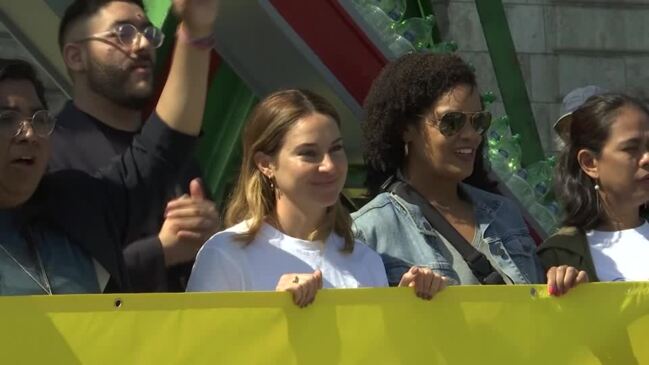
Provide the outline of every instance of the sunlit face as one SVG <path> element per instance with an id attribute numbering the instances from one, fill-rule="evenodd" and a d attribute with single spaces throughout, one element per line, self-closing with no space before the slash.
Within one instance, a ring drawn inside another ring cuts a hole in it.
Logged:
<path id="1" fill-rule="evenodd" d="M 649 116 L 638 108 L 631 106 L 624 106 L 620 110 L 618 115 L 610 127 L 609 138 L 605 143 L 600 154 L 594 158 L 594 169 L 588 174 L 597 179 L 603 193 L 611 197 L 615 201 L 625 204 L 634 204 L 639 206 L 649 200 Z"/>
<path id="2" fill-rule="evenodd" d="M 9 208 L 17 206 L 28 200 L 36 189 L 45 171 L 49 156 L 49 138 L 37 136 L 27 123 L 17 136 L 6 135 L 0 134 L 0 208 Z M 26 119 L 30 119 L 36 111 L 44 109 L 31 82 L 26 80 L 5 80 L 0 82 L 0 112 L 7 111 L 15 111 L 19 113 Z"/>
<path id="3" fill-rule="evenodd" d="M 456 134 L 447 137 L 442 134 L 437 126 L 438 121 L 448 112 L 458 111 L 468 113 L 478 112 L 482 110 L 480 96 L 476 88 L 468 85 L 460 84 L 441 96 L 431 107 L 428 113 L 416 127 L 409 127 L 404 134 L 404 140 L 408 145 L 407 165 L 415 169 L 422 169 L 428 174 L 459 182 L 468 177 L 472 174 L 479 146 L 482 140 L 482 135 L 478 133 L 468 121 L 464 125 Z"/>
<path id="4" fill-rule="evenodd" d="M 281 147 L 276 155 L 271 157 L 268 170 L 264 172 L 267 176 L 272 176 L 279 193 L 277 195 L 278 200 L 286 199 L 303 210 L 316 212 L 334 205 L 337 201 L 344 185 L 348 167 L 347 158 L 344 150 L 340 131 L 338 126 L 332 118 L 326 115 L 315 113 L 301 119 L 286 133 Z"/>
<path id="5" fill-rule="evenodd" d="M 130 47 L 124 45 L 112 34 L 81 42 L 79 46 L 85 48 L 85 75 L 88 85 L 93 91 L 122 106 L 137 109 L 141 108 L 151 98 L 153 91 L 153 66 L 155 59 L 154 49 L 145 37 L 140 37 L 139 45 Z M 84 32 L 83 36 L 87 36 L 108 31 L 121 24 L 132 24 L 141 31 L 151 24 L 141 7 L 135 4 L 121 1 L 112 1 L 102 8 L 86 22 L 86 27 L 77 28 Z"/>

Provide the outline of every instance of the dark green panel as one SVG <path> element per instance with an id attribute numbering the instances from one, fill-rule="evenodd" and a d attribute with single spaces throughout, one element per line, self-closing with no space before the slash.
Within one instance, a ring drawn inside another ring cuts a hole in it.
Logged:
<path id="1" fill-rule="evenodd" d="M 521 164 L 525 166 L 544 158 L 542 146 L 539 138 L 524 79 L 520 67 L 508 24 L 502 0 L 475 0 L 476 5 L 491 59 L 506 112 L 510 119 L 512 132 L 521 135 L 521 146 L 525 146 Z"/>
<path id="2" fill-rule="evenodd" d="M 222 62 L 208 92 L 208 103 L 205 111 L 203 129 L 203 135 L 197 152 L 198 158 L 202 166 L 207 185 L 215 200 L 222 201 L 229 185 L 236 178 L 240 161 L 240 155 L 241 149 L 240 140 L 247 116 L 258 100 L 248 87 L 234 72 L 227 64 Z"/>
<path id="3" fill-rule="evenodd" d="M 208 91 L 203 123 L 203 134 L 197 152 L 197 157 L 202 168 L 205 179 L 205 183 L 215 201 L 221 203 L 230 183 L 236 178 L 240 161 L 240 136 L 248 114 L 258 101 L 250 89 L 234 72 L 226 62 L 221 60 L 214 77 L 210 84 Z M 169 11 L 170 0 L 146 0 L 147 13 L 153 23 L 161 27 L 167 38 L 165 44 L 157 50 L 157 55 L 156 75 L 158 80 L 166 72 L 173 47 L 173 41 L 179 20 Z"/>

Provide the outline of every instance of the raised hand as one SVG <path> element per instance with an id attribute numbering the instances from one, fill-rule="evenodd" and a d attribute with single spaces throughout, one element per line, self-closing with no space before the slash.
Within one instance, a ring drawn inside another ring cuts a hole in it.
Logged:
<path id="1" fill-rule="evenodd" d="M 182 21 L 184 27 L 192 38 L 199 38 L 208 36 L 213 33 L 215 22 L 218 14 L 219 0 L 173 0 L 173 6 L 176 14 Z"/>
<path id="2" fill-rule="evenodd" d="M 168 266 L 179 263 L 191 261 L 203 243 L 219 230 L 219 215 L 215 205 L 212 201 L 206 199 L 200 179 L 191 180 L 189 188 L 190 195 L 185 195 L 168 203 L 164 222 L 159 235 L 165 254 L 165 259 Z"/>

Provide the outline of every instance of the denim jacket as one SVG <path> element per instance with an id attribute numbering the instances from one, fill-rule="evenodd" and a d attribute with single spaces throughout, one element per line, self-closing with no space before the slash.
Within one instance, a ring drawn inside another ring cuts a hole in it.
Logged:
<path id="1" fill-rule="evenodd" d="M 449 278 L 456 283 L 460 281 L 452 261 L 452 255 L 441 240 L 438 232 L 430 225 L 418 206 L 409 203 L 391 193 L 381 193 L 366 205 L 352 215 L 354 222 L 354 232 L 357 238 L 370 246 L 382 256 L 390 285 L 396 285 L 404 273 L 413 265 L 421 265 Z M 492 265 L 502 274 L 506 275 L 505 280 L 514 284 L 544 283 L 542 268 L 535 252 L 536 248 L 519 210 L 515 204 L 506 198 L 478 189 L 462 183 L 460 187 L 473 204 L 477 228 L 492 257 Z"/>

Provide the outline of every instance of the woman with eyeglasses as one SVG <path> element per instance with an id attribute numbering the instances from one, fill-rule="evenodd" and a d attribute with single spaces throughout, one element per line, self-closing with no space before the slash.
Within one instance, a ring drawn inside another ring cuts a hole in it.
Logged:
<path id="1" fill-rule="evenodd" d="M 382 255 L 390 284 L 394 284 L 413 265 L 428 267 L 454 284 L 526 284 L 543 282 L 543 272 L 535 252 L 535 246 L 520 212 L 514 203 L 494 192 L 494 184 L 488 179 L 483 160 L 483 134 L 490 126 L 491 114 L 483 108 L 474 73 L 468 65 L 455 55 L 409 54 L 386 66 L 374 83 L 365 102 L 366 119 L 362 125 L 367 169 L 367 188 L 374 199 L 353 215 L 356 236 Z M 554 276 L 548 285 L 556 292 Z"/>
<path id="2" fill-rule="evenodd" d="M 187 41 L 177 41 L 171 69 L 155 110 L 125 153 L 96 174 L 67 170 L 45 175 L 50 151 L 50 137 L 56 122 L 48 115 L 43 86 L 33 67 L 25 61 L 0 59 L 0 295 L 71 294 L 130 291 L 130 282 L 122 255 L 124 237 L 137 230 L 145 219 L 151 201 L 161 194 L 189 157 L 200 130 L 205 99 L 210 52 Z M 218 1 L 188 1 L 175 0 L 174 4 L 183 25 L 205 35 L 213 30 Z"/>

